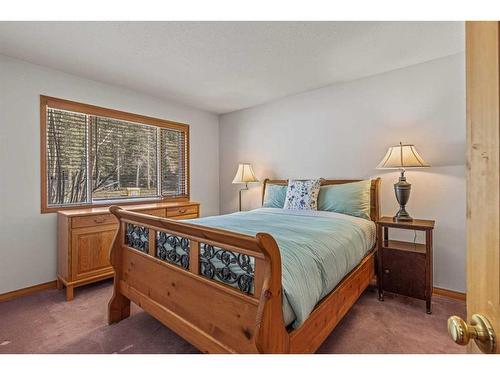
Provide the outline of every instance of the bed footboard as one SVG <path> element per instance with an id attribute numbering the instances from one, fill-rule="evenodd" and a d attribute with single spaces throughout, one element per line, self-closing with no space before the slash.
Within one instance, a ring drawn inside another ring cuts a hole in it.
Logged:
<path id="1" fill-rule="evenodd" d="M 286 353 L 290 351 L 290 337 L 286 330 L 282 314 L 281 261 L 279 250 L 273 237 L 265 233 L 259 233 L 254 237 L 216 229 L 128 211 L 112 206 L 109 211 L 119 219 L 119 227 L 110 252 L 110 260 L 115 272 L 113 295 L 109 303 L 108 319 L 110 324 L 128 318 L 131 300 L 203 352 L 218 353 Z"/>

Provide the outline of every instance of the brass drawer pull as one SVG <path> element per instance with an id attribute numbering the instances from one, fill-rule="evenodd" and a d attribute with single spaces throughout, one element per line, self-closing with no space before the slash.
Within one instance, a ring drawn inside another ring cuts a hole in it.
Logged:
<path id="1" fill-rule="evenodd" d="M 94 222 L 97 224 L 103 223 L 105 220 L 105 218 L 101 217 L 96 217 L 98 218 L 94 218 Z"/>
<path id="2" fill-rule="evenodd" d="M 186 213 L 187 211 L 187 209 L 185 208 L 181 208 L 183 209 L 179 209 L 179 213 Z"/>
<path id="3" fill-rule="evenodd" d="M 390 270 L 389 269 L 385 269 L 384 272 L 385 274 L 389 274 L 390 272 Z"/>

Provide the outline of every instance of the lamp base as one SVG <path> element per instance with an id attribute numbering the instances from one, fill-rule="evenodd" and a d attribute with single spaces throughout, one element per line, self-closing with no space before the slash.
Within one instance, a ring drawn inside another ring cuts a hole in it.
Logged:
<path id="1" fill-rule="evenodd" d="M 408 213 L 405 208 L 406 205 L 409 199 L 411 188 L 411 184 L 408 183 L 404 175 L 405 169 L 401 170 L 401 175 L 398 182 L 394 186 L 395 194 L 398 202 L 400 206 L 399 210 L 394 217 L 393 216 L 394 221 L 412 221 L 413 219 Z"/>
<path id="2" fill-rule="evenodd" d="M 406 210 L 404 206 L 403 205 L 393 218 L 393 220 L 398 222 L 403 221 L 413 221 L 413 219 Z"/>
<path id="3" fill-rule="evenodd" d="M 247 190 L 248 190 L 248 183 L 245 183 L 245 187 L 240 189 L 239 192 L 239 210 L 241 213 L 242 209 L 242 191 Z"/>

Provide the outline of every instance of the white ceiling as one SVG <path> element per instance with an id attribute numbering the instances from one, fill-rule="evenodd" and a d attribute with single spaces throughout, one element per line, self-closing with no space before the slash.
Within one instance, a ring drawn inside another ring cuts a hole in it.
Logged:
<path id="1" fill-rule="evenodd" d="M 464 51 L 464 22 L 0 22 L 0 53 L 91 79 L 122 86 L 162 98 L 172 100 L 216 113 L 225 113 L 257 105 L 274 99 L 341 81 L 347 81 L 396 69 Z"/>

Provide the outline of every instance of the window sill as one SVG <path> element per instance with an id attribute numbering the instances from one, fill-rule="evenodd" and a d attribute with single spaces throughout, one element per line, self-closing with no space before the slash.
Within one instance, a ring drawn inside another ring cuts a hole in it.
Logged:
<path id="1" fill-rule="evenodd" d="M 145 203 L 177 202 L 184 201 L 189 201 L 188 195 L 183 197 L 169 198 L 142 198 L 124 199 L 104 200 L 97 203 L 77 205 L 73 205 L 52 207 L 41 207 L 41 214 L 49 213 L 53 213 L 64 210 L 80 209 L 91 208 L 104 207 L 113 205 L 117 205 L 121 206 L 138 204 Z"/>

